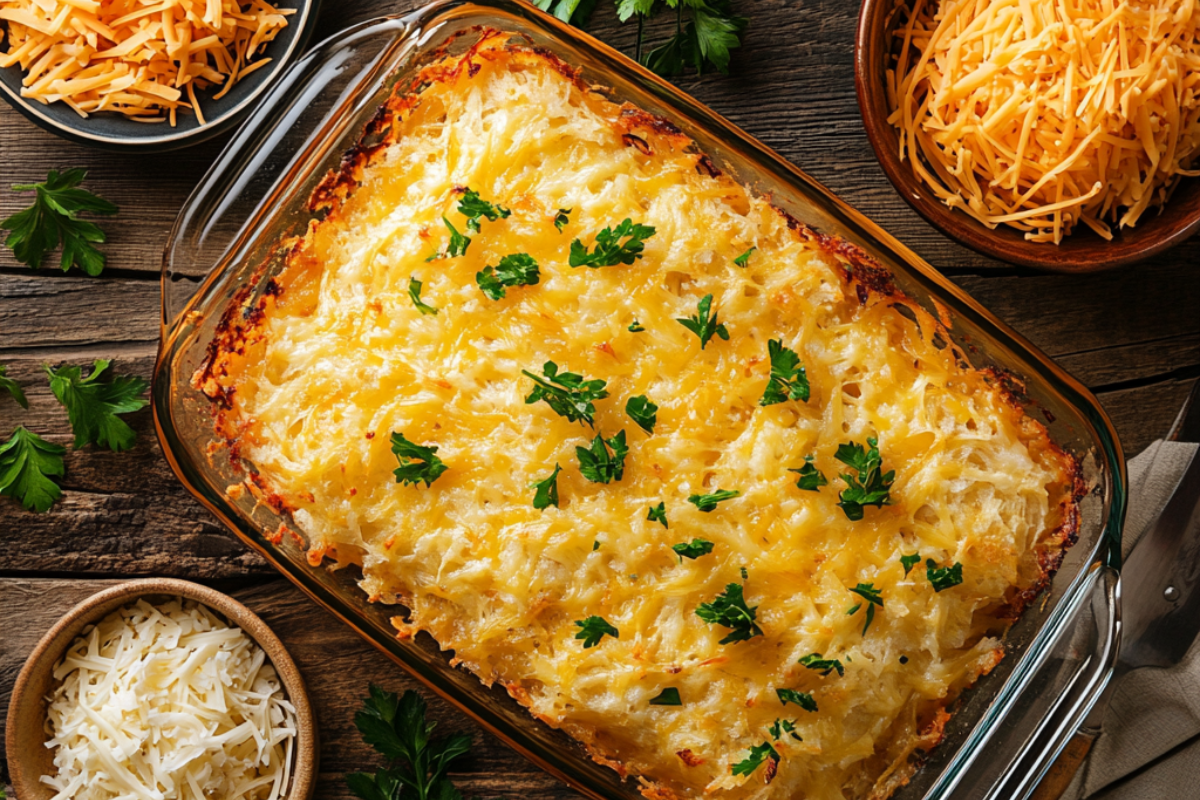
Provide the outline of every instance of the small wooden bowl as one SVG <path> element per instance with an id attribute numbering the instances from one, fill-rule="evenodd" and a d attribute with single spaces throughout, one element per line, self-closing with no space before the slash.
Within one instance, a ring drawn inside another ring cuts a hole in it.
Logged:
<path id="1" fill-rule="evenodd" d="M 1113 241 L 1106 241 L 1081 224 L 1059 244 L 1026 241 L 1021 232 L 1003 225 L 992 231 L 966 214 L 944 205 L 912 172 L 910 163 L 899 161 L 899 134 L 887 119 L 889 115 L 885 81 L 886 71 L 893 61 L 893 31 L 901 6 L 910 0 L 862 0 L 857 31 L 855 57 L 856 92 L 866 132 L 884 172 L 904 200 L 941 232 L 980 253 L 1017 264 L 1058 272 L 1080 273 L 1104 270 L 1141 261 L 1181 243 L 1200 229 L 1200 178 L 1184 178 L 1161 212 L 1148 210 L 1136 227 L 1114 231 Z"/>
<path id="2" fill-rule="evenodd" d="M 40 641 L 19 673 L 11 698 L 7 718 L 6 740 L 7 762 L 13 789 L 18 800 L 49 800 L 55 793 L 38 779 L 54 772 L 53 751 L 44 746 L 47 738 L 44 728 L 47 712 L 47 697 L 54 689 L 53 669 L 71 643 L 90 625 L 98 622 L 112 612 L 141 598 L 153 603 L 181 596 L 201 603 L 244 631 L 263 649 L 278 673 L 286 696 L 296 709 L 297 730 L 290 785 L 284 795 L 289 800 L 310 800 L 314 790 L 317 771 L 318 751 L 315 722 L 300 673 L 280 641 L 261 619 L 239 602 L 217 591 L 188 581 L 173 579 L 145 579 L 117 585 L 91 596 L 64 615 Z"/>

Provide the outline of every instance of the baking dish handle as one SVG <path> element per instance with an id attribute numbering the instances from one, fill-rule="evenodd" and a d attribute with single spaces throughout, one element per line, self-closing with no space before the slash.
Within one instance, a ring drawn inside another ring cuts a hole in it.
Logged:
<path id="1" fill-rule="evenodd" d="M 285 189 L 294 189 L 297 181 L 309 181 L 328 162 L 327 153 L 318 152 L 321 144 L 340 140 L 338 128 L 364 103 L 380 104 L 379 91 L 363 91 L 364 84 L 374 81 L 381 86 L 393 67 L 412 49 L 413 15 L 380 17 L 355 25 L 318 44 L 286 70 L 231 139 L 185 203 L 170 234 L 164 251 L 162 276 L 164 337 L 217 268 L 237 257 L 247 237 L 263 216 L 270 214 Z"/>

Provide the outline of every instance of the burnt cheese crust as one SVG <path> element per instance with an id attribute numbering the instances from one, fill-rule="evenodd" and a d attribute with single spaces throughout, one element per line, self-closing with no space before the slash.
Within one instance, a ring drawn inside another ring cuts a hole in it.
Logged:
<path id="1" fill-rule="evenodd" d="M 937 320 L 892 286 L 889 273 L 851 244 L 817 233 L 725 175 L 670 122 L 605 98 L 555 56 L 486 30 L 464 55 L 446 55 L 396 92 L 310 203 L 323 214 L 288 249 L 284 265 L 258 300 L 234 299 L 194 383 L 213 400 L 217 434 L 248 472 L 247 487 L 290 516 L 314 563 L 361 564 L 363 588 L 373 601 L 407 606 L 399 633 L 427 632 L 486 683 L 500 682 L 537 717 L 580 740 L 595 759 L 639 780 L 647 797 L 884 798 L 904 783 L 941 734 L 954 698 L 1002 659 L 1002 634 L 1054 571 L 1075 534 L 1080 483 L 1076 464 L 1011 397 L 1005 381 L 968 365 Z M 853 521 L 838 503 L 849 469 L 835 457 L 840 445 L 877 440 L 885 471 L 895 471 L 889 502 Z M 594 428 L 561 417 L 544 402 L 525 402 L 546 362 L 605 383 L 609 397 L 595 401 Z M 633 264 L 573 269 L 567 259 L 573 238 L 591 249 L 599 232 L 627 218 L 656 229 Z M 810 397 L 763 405 L 773 339 L 798 355 L 810 386 Z M 605 485 L 585 478 L 575 448 L 621 431 L 629 446 L 622 477 Z M 398 484 L 390 434 L 437 449 L 447 469 L 430 484 Z M 722 644 L 731 630 L 696 615 L 732 584 L 741 585 L 759 634 Z M 540 267 L 537 284 L 510 286 L 498 301 L 481 292 L 476 275 L 514 252 L 530 255 Z M 706 343 L 681 323 L 707 294 L 729 335 Z M 511 212 L 469 231 L 457 206 L 469 190 Z M 644 395 L 659 407 L 651 434 L 626 414 L 627 399 Z M 557 506 L 535 509 L 533 487 L 559 465 Z M 585 648 L 578 623 L 595 615 L 619 631 Z M 829 482 L 813 491 L 796 486 L 806 456 Z M 938 589 L 927 566 L 962 567 L 962 583 Z M 472 239 L 466 253 L 444 258 L 450 235 L 444 219 Z M 720 489 L 740 492 L 707 512 L 687 499 Z M 697 539 L 713 543 L 710 553 L 683 559 L 671 547 Z M 420 300 L 438 313 L 422 313 L 408 294 L 412 277 L 422 281 Z M 733 769 L 766 744 L 772 748 L 755 769 Z M 812 654 L 838 661 L 841 671 L 799 663 Z M 679 691 L 678 707 L 650 703 L 670 688 Z M 879 592 L 880 606 L 851 590 L 866 584 Z M 811 699 L 783 704 L 781 688 Z M 662 502 L 668 525 L 647 517 Z"/>

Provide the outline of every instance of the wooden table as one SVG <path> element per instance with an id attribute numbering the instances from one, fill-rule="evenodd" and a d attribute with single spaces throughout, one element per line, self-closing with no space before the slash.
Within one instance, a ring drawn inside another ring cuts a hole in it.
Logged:
<path id="1" fill-rule="evenodd" d="M 796 163 L 889 230 L 1065 366 L 1100 396 L 1131 455 L 1165 431 L 1200 370 L 1200 238 L 1138 267 L 1085 277 L 1051 276 L 989 260 L 951 242 L 913 213 L 893 191 L 870 152 L 855 100 L 852 61 L 856 6 L 844 0 L 734 0 L 751 22 L 743 48 L 734 53 L 731 77 L 683 78 L 679 84 Z M 348 798 L 343 773 L 375 767 L 375 760 L 352 728 L 352 715 L 370 680 L 398 691 L 416 683 L 302 596 L 223 528 L 180 487 L 160 453 L 148 409 L 129 418 L 140 436 L 135 450 L 122 454 L 88 450 L 68 453 L 64 498 L 47 514 L 35 515 L 0 497 L 0 727 L 16 673 L 38 638 L 66 608 L 114 580 L 142 576 L 175 576 L 211 583 L 249 604 L 281 636 L 303 671 L 316 706 L 322 742 L 320 798 Z M 71 441 L 67 420 L 41 376 L 41 364 L 115 358 L 120 371 L 150 376 L 159 334 L 159 270 L 162 249 L 177 210 L 224 143 L 217 140 L 177 153 L 154 156 L 116 155 L 66 143 L 32 125 L 7 107 L 0 107 L 0 186 L 43 180 L 49 168 L 89 167 L 88 188 L 121 205 L 121 215 L 107 222 L 109 267 L 99 279 L 49 268 L 31 272 L 0 247 L 0 363 L 28 387 L 29 412 L 0 397 L 0 436 L 20 423 L 63 445 Z M 442 702 L 431 702 L 445 730 L 473 730 L 477 746 L 457 774 L 465 796 L 566 797 L 573 793 L 517 756 Z M 365 0 L 325 0 L 317 38 L 384 11 L 415 8 L 415 0 L 376 5 Z M 634 26 L 617 24 L 611 3 L 603 2 L 589 29 L 627 52 L 633 48 Z M 26 200 L 0 187 L 0 219 L 20 208 Z"/>

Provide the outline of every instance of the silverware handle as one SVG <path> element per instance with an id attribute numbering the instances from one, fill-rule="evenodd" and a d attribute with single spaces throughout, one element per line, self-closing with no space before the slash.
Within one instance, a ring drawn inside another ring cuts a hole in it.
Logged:
<path id="1" fill-rule="evenodd" d="M 1062 797 L 1081 765 L 1088 755 L 1096 737 L 1091 733 L 1080 732 L 1075 734 L 1050 768 L 1031 796 L 1030 800 L 1058 800 Z"/>

